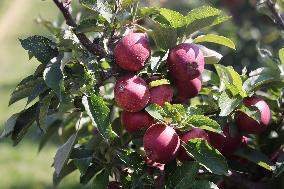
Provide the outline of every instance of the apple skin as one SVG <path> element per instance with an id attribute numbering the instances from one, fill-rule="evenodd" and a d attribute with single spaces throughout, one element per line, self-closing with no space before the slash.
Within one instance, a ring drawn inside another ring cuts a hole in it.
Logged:
<path id="1" fill-rule="evenodd" d="M 147 128 L 151 126 L 154 122 L 154 119 L 145 111 L 135 112 L 131 112 L 123 111 L 121 115 L 121 121 L 124 128 L 130 133 L 134 133 L 142 129 L 143 128 Z"/>
<path id="2" fill-rule="evenodd" d="M 121 186 L 120 188 L 121 184 L 120 183 L 115 181 L 111 181 L 110 183 L 109 181 L 108 188 L 106 189 L 121 189 Z"/>
<path id="3" fill-rule="evenodd" d="M 154 103 L 159 105 L 162 106 L 167 102 L 171 102 L 173 97 L 174 90 L 173 89 L 170 85 L 166 84 L 165 85 L 161 85 L 151 88 L 150 89 L 150 103 Z"/>
<path id="4" fill-rule="evenodd" d="M 201 50 L 195 45 L 187 43 L 182 43 L 171 49 L 169 53 L 167 61 L 168 63 L 169 70 L 172 76 L 177 79 L 180 80 L 185 81 L 194 79 L 200 76 L 201 76 L 201 74 L 204 70 L 204 65 L 205 63 L 203 54 Z"/>
<path id="5" fill-rule="evenodd" d="M 141 78 L 135 75 L 131 74 L 122 77 L 118 80 L 117 81 L 114 90 L 114 94 L 116 103 L 124 110 L 131 112 L 137 112 L 142 110 L 148 103 L 150 99 L 150 94 L 148 86 L 146 82 Z"/>
<path id="6" fill-rule="evenodd" d="M 130 33 L 121 39 L 117 44 L 114 50 L 114 54 L 115 62 L 122 68 L 129 71 L 137 71 L 142 70 L 146 61 L 149 57 L 151 53 L 149 41 L 146 33 Z"/>
<path id="7" fill-rule="evenodd" d="M 181 80 L 176 80 L 176 84 L 178 92 L 177 97 L 175 101 L 178 103 L 180 102 L 181 103 L 185 102 L 185 101 L 198 95 L 202 87 L 202 79 L 203 78 L 199 77 L 192 80 L 183 81 Z"/>
<path id="8" fill-rule="evenodd" d="M 207 133 L 203 130 L 199 128 L 193 128 L 193 129 L 187 132 L 180 137 L 181 141 L 186 143 L 188 141 L 192 139 L 198 138 L 203 139 L 209 141 L 209 137 Z M 187 153 L 183 146 L 182 148 L 181 146 L 178 156 L 178 159 L 182 162 L 189 161 L 193 160 Z"/>
<path id="9" fill-rule="evenodd" d="M 244 99 L 244 105 L 248 107 L 255 107 L 260 111 L 261 115 L 260 124 L 255 120 L 243 112 L 239 112 L 241 111 L 236 112 L 236 117 L 235 117 L 239 130 L 245 133 L 250 134 L 259 134 L 265 130 L 268 127 L 271 117 L 270 109 L 267 103 L 263 100 L 257 97 L 250 97 Z"/>
<path id="10" fill-rule="evenodd" d="M 239 134 L 237 136 L 231 137 L 229 131 L 229 125 L 227 125 L 223 128 L 223 132 L 224 136 L 220 134 L 212 132 L 208 132 L 210 143 L 213 147 L 220 151 L 223 155 L 228 157 L 229 156 L 231 155 L 239 148 L 244 144 L 243 141 L 243 136 Z"/>
<path id="11" fill-rule="evenodd" d="M 147 157 L 153 161 L 159 163 L 164 164 L 168 163 L 173 160 L 176 156 L 178 152 L 180 145 L 180 140 L 178 135 L 173 128 L 164 124 L 160 123 L 157 123 L 148 128 L 143 138 L 143 144 Z"/>

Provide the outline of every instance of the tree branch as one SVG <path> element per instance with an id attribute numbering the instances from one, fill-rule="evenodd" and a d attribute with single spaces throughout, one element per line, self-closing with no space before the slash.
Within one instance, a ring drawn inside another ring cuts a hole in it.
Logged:
<path id="1" fill-rule="evenodd" d="M 105 51 L 101 46 L 97 44 L 93 44 L 88 38 L 85 34 L 81 33 L 76 33 L 75 31 L 75 34 L 79 40 L 82 45 L 91 53 L 95 55 L 97 55 L 101 57 L 105 57 L 106 56 L 106 52 Z M 69 6 L 64 6 L 64 3 L 59 0 L 53 0 L 53 1 L 62 13 L 66 21 L 66 24 L 72 27 L 77 27 L 77 25 L 75 21 L 69 11 Z"/>
<path id="2" fill-rule="evenodd" d="M 266 3 L 270 11 L 273 15 L 276 23 L 279 27 L 280 28 L 284 31 L 284 23 L 283 19 L 279 13 L 277 11 L 275 6 L 275 2 L 274 4 L 271 0 L 267 0 Z"/>

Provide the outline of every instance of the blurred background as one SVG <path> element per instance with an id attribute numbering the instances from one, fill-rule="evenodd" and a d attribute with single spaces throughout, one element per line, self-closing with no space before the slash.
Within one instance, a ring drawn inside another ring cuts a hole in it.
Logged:
<path id="1" fill-rule="evenodd" d="M 14 113 L 22 109 L 26 105 L 24 100 L 9 107 L 8 106 L 9 97 L 18 82 L 33 71 L 38 64 L 35 59 L 29 61 L 27 52 L 21 47 L 18 39 L 27 37 L 33 35 L 40 35 L 49 36 L 48 31 L 41 26 L 37 24 L 35 20 L 40 16 L 47 20 L 57 20 L 60 16 L 59 12 L 51 0 L 0 0 L 0 77 L 0 131 L 7 119 Z M 145 2 L 150 6 L 161 6 L 179 11 L 185 14 L 193 8 L 201 5 L 208 4 L 224 10 L 227 14 L 232 15 L 232 20 L 221 25 L 206 33 L 217 33 L 231 38 L 237 43 L 237 51 L 232 51 L 226 48 L 215 46 L 211 46 L 225 56 L 221 63 L 225 65 L 233 65 L 240 72 L 244 65 L 250 70 L 260 66 L 261 63 L 257 51 L 257 45 L 268 49 L 276 54 L 279 49 L 283 44 L 279 30 L 272 22 L 269 18 L 258 13 L 255 7 L 256 0 L 174 0 L 149 0 Z M 56 150 L 56 144 L 49 144 L 39 154 L 37 142 L 39 137 L 39 131 L 35 130 L 25 141 L 13 149 L 8 140 L 0 141 L 0 189 L 43 189 L 52 188 L 52 178 L 53 168 L 51 167 Z M 65 179 L 62 183 L 59 188 L 90 188 L 90 186 L 83 187 L 78 185 L 79 181 L 79 174 L 75 173 Z"/>

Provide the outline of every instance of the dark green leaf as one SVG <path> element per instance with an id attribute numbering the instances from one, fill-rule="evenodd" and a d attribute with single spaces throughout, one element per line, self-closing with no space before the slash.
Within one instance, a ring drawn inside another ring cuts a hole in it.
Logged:
<path id="1" fill-rule="evenodd" d="M 36 57 L 41 63 L 46 64 L 53 58 L 57 56 L 58 55 L 58 51 L 56 47 L 56 44 L 46 37 L 40 36 L 34 35 L 36 36 L 29 37 L 25 39 L 20 39 L 21 44 L 24 49 L 28 51 L 31 55 Z"/>
<path id="2" fill-rule="evenodd" d="M 189 140 L 186 144 L 183 144 L 184 147 L 189 155 L 191 156 L 209 171 L 215 174 L 219 175 L 223 175 L 227 173 L 228 171 L 228 166 L 226 160 L 219 151 L 210 146 L 206 140 L 198 139 L 191 139 L 193 140 Z"/>
<path id="3" fill-rule="evenodd" d="M 47 90 L 47 87 L 43 79 L 41 79 L 39 83 L 34 87 L 30 95 L 28 96 L 27 105 L 31 102 L 37 97 L 43 93 Z"/>
<path id="4" fill-rule="evenodd" d="M 12 133 L 14 129 L 18 118 L 20 114 L 18 113 L 14 114 L 7 120 L 7 121 L 4 126 L 4 129 L 0 137 L 0 138 L 7 137 Z"/>
<path id="5" fill-rule="evenodd" d="M 107 171 L 105 170 L 101 171 L 99 174 L 98 173 L 95 177 L 93 181 L 93 187 L 97 189 L 106 189 L 109 181 L 109 175 Z"/>
<path id="6" fill-rule="evenodd" d="M 104 26 L 102 25 L 103 21 L 101 21 L 99 17 L 97 18 L 96 18 L 90 17 L 92 18 L 87 18 L 82 20 L 76 29 L 76 32 L 79 33 L 96 32 L 103 32 L 104 30 Z"/>
<path id="7" fill-rule="evenodd" d="M 84 96 L 82 100 L 82 102 L 89 116 L 92 120 L 93 125 L 97 127 L 99 132 L 103 137 L 104 139 L 109 140 L 113 140 L 117 135 L 112 131 L 110 119 L 110 110 L 106 104 L 101 96 L 98 96 L 94 94 L 92 96 L 88 97 Z"/>
<path id="8" fill-rule="evenodd" d="M 59 99 L 61 99 L 61 95 L 63 87 L 63 70 L 62 66 L 61 58 L 57 57 L 56 59 L 53 59 L 47 64 L 46 69 L 45 69 L 43 74 L 46 85 L 56 92 L 57 96 L 58 94 Z"/>
<path id="9" fill-rule="evenodd" d="M 93 164 L 89 166 L 85 172 L 85 173 L 80 176 L 80 183 L 83 184 L 87 184 L 96 174 L 102 170 L 102 167 L 101 166 L 96 164 Z"/>
<path id="10" fill-rule="evenodd" d="M 238 150 L 235 154 L 252 162 L 253 162 L 266 169 L 272 171 L 275 169 L 275 166 L 274 166 L 272 161 L 265 155 L 259 151 L 255 149 L 248 147 L 244 148 L 242 148 Z"/>
<path id="11" fill-rule="evenodd" d="M 77 159 L 73 159 L 74 163 L 79 170 L 81 174 L 85 174 L 92 160 L 92 157 L 88 157 L 88 158 Z"/>
<path id="12" fill-rule="evenodd" d="M 218 186 L 217 187 L 214 183 L 207 180 L 198 180 L 194 181 L 190 186 L 190 189 L 219 189 Z"/>
<path id="13" fill-rule="evenodd" d="M 37 117 L 37 123 L 40 128 L 43 128 L 45 125 L 46 116 L 48 115 L 49 108 L 51 101 L 53 97 L 53 95 L 52 94 L 48 94 L 48 95 L 41 99 L 40 103 L 39 104 L 38 112 Z"/>
<path id="14" fill-rule="evenodd" d="M 77 133 L 76 133 L 72 135 L 71 136 L 66 143 L 59 148 L 56 153 L 54 160 L 54 164 L 55 172 L 57 175 L 58 176 L 60 175 L 64 167 L 68 161 L 69 157 L 77 138 Z"/>
<path id="15" fill-rule="evenodd" d="M 193 161 L 191 162 L 186 162 L 176 168 L 174 172 L 168 179 L 168 184 L 169 188 L 178 189 L 188 189 L 188 186 L 192 184 L 195 180 L 196 175 L 197 176 L 199 168 L 199 164 L 197 162 Z"/>
<path id="16" fill-rule="evenodd" d="M 218 104 L 221 110 L 219 116 L 227 116 L 231 114 L 239 105 L 242 101 L 242 98 L 239 96 L 233 97 L 229 94 L 227 90 L 226 90 L 222 92 L 218 101 Z"/>

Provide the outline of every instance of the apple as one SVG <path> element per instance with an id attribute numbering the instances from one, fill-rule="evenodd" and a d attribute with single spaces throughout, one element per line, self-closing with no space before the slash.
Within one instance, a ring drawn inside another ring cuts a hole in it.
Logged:
<path id="1" fill-rule="evenodd" d="M 166 84 L 162 85 L 161 85 L 154 87 L 150 88 L 150 103 L 154 103 L 159 105 L 162 106 L 167 102 L 171 102 L 173 97 L 174 90 L 173 89 L 170 85 Z"/>
<path id="2" fill-rule="evenodd" d="M 210 143 L 213 147 L 220 151 L 224 156 L 229 156 L 231 155 L 239 148 L 244 144 L 243 137 L 242 135 L 238 134 L 236 136 L 232 137 L 229 132 L 229 125 L 226 125 L 223 130 L 223 132 L 224 136 L 220 134 L 213 132 L 208 132 Z"/>
<path id="3" fill-rule="evenodd" d="M 271 117 L 270 109 L 268 105 L 265 101 L 260 98 L 256 97 L 249 97 L 244 99 L 244 105 L 248 107 L 256 107 L 260 112 L 260 123 L 259 123 L 255 120 L 243 112 L 240 111 L 236 112 L 236 116 L 235 119 L 240 131 L 241 131 L 248 134 L 258 134 L 262 132 L 268 127 Z"/>
<path id="4" fill-rule="evenodd" d="M 132 74 L 129 74 L 122 77 L 116 82 L 114 90 L 115 101 L 123 110 L 131 112 L 137 112 L 142 110 L 148 103 L 150 99 L 150 94 L 148 86 L 146 82 L 141 78 L 137 76 Z"/>
<path id="5" fill-rule="evenodd" d="M 157 123 L 148 128 L 143 138 L 143 143 L 144 149 L 148 158 L 155 162 L 163 164 L 169 163 L 171 161 L 175 158 L 178 152 L 180 145 L 180 140 L 178 135 L 174 129 L 175 128 L 173 128 L 162 123 Z"/>
<path id="6" fill-rule="evenodd" d="M 182 43 L 171 49 L 170 51 L 167 59 L 169 70 L 172 76 L 178 80 L 180 80 L 185 81 L 194 79 L 199 77 L 204 70 L 204 65 L 205 63 L 203 54 L 201 50 L 195 45 L 187 43 Z"/>
<path id="7" fill-rule="evenodd" d="M 129 71 L 137 71 L 142 70 L 146 61 L 149 57 L 151 53 L 149 41 L 146 33 L 130 33 L 121 39 L 117 44 L 114 50 L 114 54 L 115 62 L 122 68 Z"/>
<path id="8" fill-rule="evenodd" d="M 194 128 L 184 134 L 180 137 L 181 141 L 185 143 L 192 139 L 198 138 L 203 139 L 208 141 L 209 139 L 208 134 L 203 130 L 199 128 Z M 183 146 L 182 148 L 181 146 L 178 156 L 178 159 L 182 162 L 186 161 L 193 160 L 187 153 Z"/>
<path id="9" fill-rule="evenodd" d="M 121 115 L 121 121 L 124 128 L 130 133 L 134 133 L 142 129 L 143 128 L 147 128 L 151 126 L 154 122 L 154 120 L 146 111 L 132 112 L 123 111 Z"/>
<path id="10" fill-rule="evenodd" d="M 182 103 L 189 99 L 194 97 L 198 95 L 202 87 L 202 81 L 201 77 L 196 78 L 191 80 L 181 81 L 183 80 L 176 80 L 176 84 L 178 93 L 177 95 L 176 102 L 179 103 L 179 102 Z"/>

